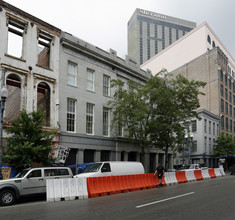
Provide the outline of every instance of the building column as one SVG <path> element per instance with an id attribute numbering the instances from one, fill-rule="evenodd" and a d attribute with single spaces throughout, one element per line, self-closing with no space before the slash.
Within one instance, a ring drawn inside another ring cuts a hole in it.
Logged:
<path id="1" fill-rule="evenodd" d="M 115 155 L 115 161 L 121 161 L 121 152 L 120 151 L 116 151 L 112 153 L 116 154 Z"/>
<path id="2" fill-rule="evenodd" d="M 156 169 L 158 162 L 159 164 L 159 155 L 160 154 L 156 153 L 155 166 Z"/>
<path id="3" fill-rule="evenodd" d="M 140 162 L 138 161 L 140 161 L 140 156 L 141 154 L 137 152 L 136 161 Z"/>
<path id="4" fill-rule="evenodd" d="M 144 156 L 144 164 L 143 165 L 145 169 L 145 173 L 149 173 L 150 171 L 150 162 L 149 157 L 150 157 L 149 153 L 145 153 Z"/>
<path id="5" fill-rule="evenodd" d="M 83 164 L 84 162 L 84 149 L 77 149 L 76 154 L 76 164 Z M 76 166 L 76 175 L 78 173 L 78 169 Z"/>
<path id="6" fill-rule="evenodd" d="M 166 161 L 165 154 L 161 154 L 163 155 L 162 158 L 162 164 L 161 164 L 166 170 L 165 163 L 165 159 Z"/>
<path id="7" fill-rule="evenodd" d="M 169 154 L 168 158 L 169 162 L 168 160 L 169 166 L 168 164 L 169 169 L 172 169 L 173 167 L 174 159 L 173 158 L 173 154 Z"/>
<path id="8" fill-rule="evenodd" d="M 101 150 L 96 150 L 94 154 L 94 162 L 100 162 L 101 158 Z"/>
<path id="9" fill-rule="evenodd" d="M 124 161 L 128 161 L 128 152 L 124 152 Z"/>
<path id="10" fill-rule="evenodd" d="M 118 153 L 120 153 L 115 151 L 110 151 L 109 160 L 112 161 L 118 161 L 116 160 L 117 154 Z"/>

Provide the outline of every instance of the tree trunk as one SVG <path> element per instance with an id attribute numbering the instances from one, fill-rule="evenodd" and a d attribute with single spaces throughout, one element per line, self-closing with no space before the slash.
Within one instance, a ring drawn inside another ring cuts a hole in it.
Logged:
<path id="1" fill-rule="evenodd" d="M 165 153 L 165 167 L 164 167 L 167 171 L 168 167 L 168 146 L 166 146 Z"/>

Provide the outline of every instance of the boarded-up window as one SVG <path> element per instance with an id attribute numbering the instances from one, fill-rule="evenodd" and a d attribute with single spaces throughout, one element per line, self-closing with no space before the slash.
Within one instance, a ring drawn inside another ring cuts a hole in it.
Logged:
<path id="1" fill-rule="evenodd" d="M 50 126 L 50 90 L 49 86 L 45 83 L 40 83 L 38 84 L 37 93 L 37 109 L 43 111 L 44 113 L 44 118 L 43 125 L 46 126 Z"/>
<path id="2" fill-rule="evenodd" d="M 6 87 L 8 91 L 8 97 L 6 100 L 5 121 L 12 121 L 18 118 L 20 114 L 21 106 L 21 81 L 19 77 L 15 74 L 11 74 L 7 77 L 6 82 Z"/>

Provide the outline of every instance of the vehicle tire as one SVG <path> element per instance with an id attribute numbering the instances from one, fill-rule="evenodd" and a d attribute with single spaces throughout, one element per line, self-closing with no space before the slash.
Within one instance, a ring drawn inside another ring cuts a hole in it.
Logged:
<path id="1" fill-rule="evenodd" d="M 9 189 L 4 189 L 6 190 L 2 190 L 0 193 L 0 205 L 5 206 L 11 205 L 14 204 L 14 203 L 16 199 L 16 195 L 14 191 Z"/>

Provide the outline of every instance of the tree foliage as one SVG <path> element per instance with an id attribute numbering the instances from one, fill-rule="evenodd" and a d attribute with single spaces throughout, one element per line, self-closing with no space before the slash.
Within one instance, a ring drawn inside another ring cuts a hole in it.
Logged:
<path id="1" fill-rule="evenodd" d="M 200 87 L 204 87 L 206 83 L 199 81 L 190 81 L 181 75 L 174 78 L 164 70 L 147 80 L 146 84 L 142 85 L 133 81 L 128 81 L 126 87 L 121 80 L 114 80 L 111 85 L 116 88 L 112 101 L 110 102 L 113 112 L 112 127 L 118 129 L 120 126 L 125 127 L 128 132 L 128 138 L 138 144 L 142 147 L 142 154 L 144 153 L 144 148 L 155 147 L 164 150 L 167 156 L 169 148 L 174 150 L 182 144 L 184 140 L 184 135 L 185 129 L 188 129 L 189 122 L 189 118 L 194 117 L 198 117 L 196 110 L 199 106 L 199 95 L 205 95 L 200 91 Z M 166 156 L 165 167 L 168 167 L 168 161 Z M 142 163 L 144 157 L 142 156 Z"/>
<path id="2" fill-rule="evenodd" d="M 227 134 L 223 132 L 222 131 L 218 137 L 215 142 L 214 150 L 214 154 L 217 156 L 230 156 L 235 154 L 235 142 L 232 136 Z"/>
<path id="3" fill-rule="evenodd" d="M 28 113 L 24 110 L 20 113 L 20 117 L 14 121 L 12 123 L 11 127 L 7 128 L 7 132 L 10 137 L 6 139 L 8 143 L 4 150 L 3 161 L 7 163 L 16 168 L 21 169 L 26 167 L 31 166 L 35 163 L 41 163 L 45 165 L 50 164 L 51 160 L 48 156 L 53 146 L 53 142 L 54 132 L 50 131 L 44 130 L 42 125 L 44 116 L 44 112 L 38 111 L 39 112 L 33 111 L 32 113 Z"/>

